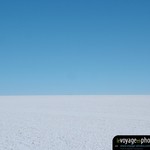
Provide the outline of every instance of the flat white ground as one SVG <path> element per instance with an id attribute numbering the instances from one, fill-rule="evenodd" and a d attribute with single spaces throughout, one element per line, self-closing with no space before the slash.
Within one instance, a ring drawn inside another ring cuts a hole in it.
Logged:
<path id="1" fill-rule="evenodd" d="M 112 146 L 112 140 L 115 135 L 125 135 L 150 134 L 150 96 L 113 96 L 108 96 L 6 96 L 0 97 L 0 150 L 111 150 Z"/>

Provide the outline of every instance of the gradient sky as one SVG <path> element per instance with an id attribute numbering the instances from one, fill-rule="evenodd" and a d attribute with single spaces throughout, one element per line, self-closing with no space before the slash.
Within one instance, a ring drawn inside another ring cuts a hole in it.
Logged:
<path id="1" fill-rule="evenodd" d="M 150 0 L 73 0 L 24 0 L 1 0 L 0 3 L 0 95 L 22 95 L 77 94 L 150 94 Z"/>

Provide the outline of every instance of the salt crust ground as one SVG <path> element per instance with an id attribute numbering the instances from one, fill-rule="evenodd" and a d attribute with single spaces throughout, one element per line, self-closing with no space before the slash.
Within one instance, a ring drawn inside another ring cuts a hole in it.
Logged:
<path id="1" fill-rule="evenodd" d="M 0 96 L 0 150 L 112 150 L 112 140 L 115 135 L 146 134 L 144 135 L 150 134 L 150 96 L 125 96 L 121 95 L 119 96 L 115 96 L 109 95 L 111 96 Z"/>

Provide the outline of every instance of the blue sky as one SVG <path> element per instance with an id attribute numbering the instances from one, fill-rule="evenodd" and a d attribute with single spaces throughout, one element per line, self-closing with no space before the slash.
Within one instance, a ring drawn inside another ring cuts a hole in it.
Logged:
<path id="1" fill-rule="evenodd" d="M 73 94 L 150 94 L 150 0 L 107 0 L 103 1 L 97 0 L 78 0 L 74 1 L 68 0 L 31 0 L 22 1 L 18 0 L 2 0 L 0 3 L 0 95 L 30 95 Z"/>

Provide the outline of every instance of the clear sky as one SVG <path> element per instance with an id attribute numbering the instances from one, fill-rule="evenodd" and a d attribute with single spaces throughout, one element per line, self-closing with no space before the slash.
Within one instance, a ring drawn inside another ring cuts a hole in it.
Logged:
<path id="1" fill-rule="evenodd" d="M 150 0 L 73 0 L 1 0 L 0 3 L 0 95 L 24 95 L 75 94 L 150 94 Z"/>

